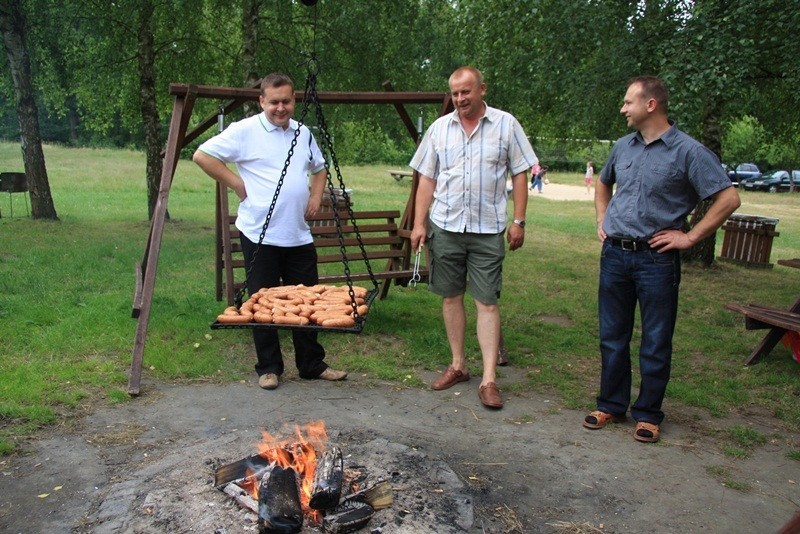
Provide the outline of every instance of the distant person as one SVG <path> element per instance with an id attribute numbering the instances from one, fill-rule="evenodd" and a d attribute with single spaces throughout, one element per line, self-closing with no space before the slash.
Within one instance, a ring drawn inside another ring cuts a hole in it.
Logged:
<path id="1" fill-rule="evenodd" d="M 530 190 L 536 189 L 541 195 L 543 186 L 543 179 L 546 172 L 546 167 L 542 166 L 537 163 L 532 169 L 531 173 L 533 177 Z"/>
<path id="2" fill-rule="evenodd" d="M 587 194 L 591 194 L 591 189 L 594 181 L 594 177 L 595 169 L 593 161 L 588 161 L 587 163 L 585 177 L 585 185 L 587 190 Z"/>
<path id="3" fill-rule="evenodd" d="M 662 404 L 670 375 L 673 333 L 676 322 L 681 271 L 680 252 L 693 246 L 718 229 L 740 205 L 739 197 L 714 154 L 700 143 L 681 131 L 667 116 L 668 92 L 660 78 L 643 76 L 630 80 L 620 112 L 634 132 L 616 142 L 596 184 L 595 197 L 598 236 L 602 242 L 598 298 L 600 348 L 602 363 L 599 394 L 596 400 L 597 409 L 585 417 L 582 425 L 591 429 L 602 429 L 607 423 L 624 421 L 630 403 L 632 379 L 630 343 L 634 328 L 635 309 L 638 302 L 641 319 L 641 338 L 639 354 L 641 381 L 638 397 L 629 410 L 637 422 L 633 437 L 640 442 L 658 442 L 663 419 Z M 688 233 L 681 230 L 685 217 L 701 199 L 714 199 L 707 213 Z"/>
<path id="4" fill-rule="evenodd" d="M 541 165 L 537 162 L 531 169 L 531 180 L 529 190 L 533 190 L 536 186 L 536 180 L 541 169 Z"/>
<path id="5" fill-rule="evenodd" d="M 449 86 L 455 111 L 439 118 L 429 127 L 410 164 L 420 175 L 411 241 L 412 251 L 427 242 L 431 257 L 429 290 L 443 297 L 443 316 L 453 362 L 431 385 L 432 389 L 443 390 L 469 379 L 464 344 L 466 318 L 464 295 L 468 286 L 477 308 L 477 335 L 482 354 L 483 374 L 478 393 L 483 406 L 496 409 L 502 408 L 503 400 L 495 382 L 500 330 L 500 314 L 498 306 L 502 281 L 502 265 L 505 254 L 504 233 L 512 251 L 521 247 L 524 241 L 527 200 L 527 172 L 538 160 L 520 124 L 511 114 L 488 106 L 483 100 L 487 87 L 479 70 L 472 67 L 461 67 L 450 75 Z M 506 220 L 507 204 L 506 177 L 511 174 L 513 187 L 513 218 L 509 225 Z"/>
<path id="6" fill-rule="evenodd" d="M 306 217 L 317 213 L 321 204 L 326 178 L 325 161 L 310 130 L 293 120 L 295 102 L 293 82 L 286 74 L 272 72 L 262 80 L 259 100 L 263 113 L 236 122 L 216 136 L 202 143 L 192 158 L 208 175 L 234 191 L 241 200 L 237 214 L 236 225 L 240 232 L 245 265 L 250 266 L 255 255 L 256 260 L 247 277 L 248 292 L 252 294 L 265 287 L 303 284 L 310 286 L 318 283 L 317 256 Z M 343 380 L 348 374 L 331 368 L 324 362 L 325 350 L 317 340 L 317 332 L 292 330 L 296 365 L 301 379 Z M 278 387 L 284 366 L 277 330 L 252 329 L 257 358 L 255 369 L 259 376 L 258 383 L 261 388 L 270 390 Z M 293 139 L 299 127 L 300 133 L 263 243 L 259 243 L 259 238 Z M 236 165 L 238 175 L 227 167 L 228 162 Z M 308 173 L 312 173 L 310 193 Z"/>

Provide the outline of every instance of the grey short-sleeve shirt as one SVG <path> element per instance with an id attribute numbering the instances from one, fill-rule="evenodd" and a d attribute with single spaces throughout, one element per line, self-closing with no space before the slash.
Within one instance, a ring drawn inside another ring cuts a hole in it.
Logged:
<path id="1" fill-rule="evenodd" d="M 614 146 L 599 178 L 606 186 L 617 185 L 603 220 L 603 230 L 608 236 L 647 239 L 662 229 L 680 229 L 686 216 L 696 206 L 700 199 L 707 198 L 732 185 L 716 155 L 699 142 L 678 129 L 672 122 L 670 129 L 655 141 L 646 144 L 638 131 L 618 140 Z"/>

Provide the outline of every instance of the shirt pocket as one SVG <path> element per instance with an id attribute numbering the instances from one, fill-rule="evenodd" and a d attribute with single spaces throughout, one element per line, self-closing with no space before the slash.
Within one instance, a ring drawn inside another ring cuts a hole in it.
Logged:
<path id="1" fill-rule="evenodd" d="M 614 165 L 615 182 L 619 183 L 626 180 L 631 178 L 633 173 L 633 162 L 629 160 L 624 162 L 624 160 L 619 162 Z"/>
<path id="2" fill-rule="evenodd" d="M 682 174 L 679 168 L 673 165 L 659 165 L 649 167 L 644 183 L 644 193 L 650 204 L 651 210 L 655 210 L 660 213 L 670 213 L 674 204 L 675 198 L 679 197 L 683 188 L 682 179 Z"/>
<path id="3" fill-rule="evenodd" d="M 498 146 L 494 147 L 490 145 L 484 146 L 481 151 L 482 154 L 486 163 L 491 166 L 495 166 L 499 165 L 506 166 L 508 159 L 508 144 L 501 140 Z"/>
<path id="4" fill-rule="evenodd" d="M 452 169 L 460 167 L 464 165 L 465 157 L 465 145 L 462 143 L 454 143 L 437 147 L 436 151 L 440 168 L 439 172 L 446 172 Z"/>

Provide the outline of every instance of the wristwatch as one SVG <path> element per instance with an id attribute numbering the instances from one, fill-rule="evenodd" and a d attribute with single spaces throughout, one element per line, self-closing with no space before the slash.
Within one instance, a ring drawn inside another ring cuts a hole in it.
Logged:
<path id="1" fill-rule="evenodd" d="M 518 225 L 522 228 L 525 228 L 525 224 L 526 224 L 524 219 L 515 219 L 514 218 L 513 223 Z"/>

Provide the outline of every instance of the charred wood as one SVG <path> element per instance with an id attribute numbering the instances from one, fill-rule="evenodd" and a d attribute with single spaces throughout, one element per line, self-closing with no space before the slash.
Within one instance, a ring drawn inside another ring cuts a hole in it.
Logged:
<path id="1" fill-rule="evenodd" d="M 287 534 L 301 532 L 303 521 L 303 514 L 299 494 L 299 483 L 296 471 L 290 468 L 285 468 L 275 465 L 264 473 L 259 486 L 259 494 L 258 525 L 260 534 Z"/>
<path id="2" fill-rule="evenodd" d="M 364 502 L 347 500 L 336 508 L 323 519 L 323 531 L 332 534 L 342 534 L 356 531 L 365 526 L 370 520 L 374 514 L 375 510 L 368 504 Z"/>
<path id="3" fill-rule="evenodd" d="M 259 507 L 257 501 L 249 495 L 246 491 L 235 484 L 228 484 L 221 490 L 233 499 L 239 506 L 256 514 L 258 514 Z"/>
<path id="4" fill-rule="evenodd" d="M 392 487 L 388 481 L 380 481 L 367 488 L 354 493 L 346 497 L 345 502 L 352 501 L 364 502 L 370 505 L 373 509 L 378 510 L 389 507 L 393 502 Z"/>
<path id="5" fill-rule="evenodd" d="M 323 453 L 316 463 L 314 483 L 313 483 L 309 506 L 313 509 L 318 510 L 325 510 L 335 508 L 339 503 L 342 492 L 342 485 L 344 477 L 343 457 L 341 451 L 338 447 L 335 447 Z"/>
<path id="6" fill-rule="evenodd" d="M 255 455 L 218 467 L 215 471 L 214 487 L 218 488 L 231 482 L 237 483 L 249 478 L 259 479 L 262 473 L 270 464 L 269 460 L 259 455 Z"/>

